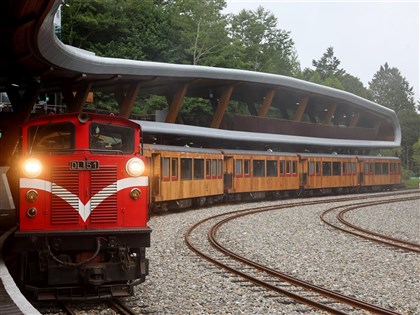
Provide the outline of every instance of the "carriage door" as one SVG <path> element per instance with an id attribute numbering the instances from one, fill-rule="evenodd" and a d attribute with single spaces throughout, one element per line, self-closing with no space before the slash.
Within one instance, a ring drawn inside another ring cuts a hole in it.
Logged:
<path id="1" fill-rule="evenodd" d="M 359 163 L 358 164 L 360 165 L 359 174 L 359 185 L 362 185 L 362 187 L 365 183 L 365 177 L 366 167 L 368 165 L 365 161 L 359 161 L 358 159 Z M 366 166 L 365 167 L 365 162 L 366 164 Z"/>
<path id="2" fill-rule="evenodd" d="M 308 177 L 309 163 L 308 159 L 305 159 L 301 158 L 299 162 L 300 164 L 300 168 L 298 168 L 302 171 L 299 174 L 299 186 L 302 188 L 307 186 L 308 182 Z"/>
<path id="3" fill-rule="evenodd" d="M 158 153 L 152 153 L 152 155 L 150 161 L 151 166 L 150 169 L 151 187 L 151 191 L 153 191 L 153 196 L 159 196 L 161 193 L 161 189 L 160 185 L 161 181 L 161 176 L 163 176 L 163 174 L 161 174 L 161 155 Z"/>
<path id="4" fill-rule="evenodd" d="M 224 192 L 226 193 L 231 192 L 231 191 L 233 187 L 233 170 L 234 160 L 232 156 L 225 156 L 224 163 Z"/>

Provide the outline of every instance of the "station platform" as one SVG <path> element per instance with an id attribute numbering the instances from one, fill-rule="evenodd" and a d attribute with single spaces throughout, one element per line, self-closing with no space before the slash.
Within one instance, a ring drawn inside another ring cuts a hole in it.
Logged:
<path id="1" fill-rule="evenodd" d="M 41 315 L 24 296 L 16 285 L 5 264 L 3 257 L 3 253 L 1 253 L 0 258 L 0 314 L 9 315 Z M 10 210 L 6 211 L 0 211 L 0 251 L 2 250 L 3 244 L 9 235 L 13 233 L 16 229 L 14 214 L 11 213 Z"/>

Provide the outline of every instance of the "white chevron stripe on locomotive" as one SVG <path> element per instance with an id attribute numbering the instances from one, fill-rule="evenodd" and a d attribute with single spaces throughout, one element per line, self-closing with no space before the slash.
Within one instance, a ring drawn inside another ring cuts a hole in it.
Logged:
<path id="1" fill-rule="evenodd" d="M 116 192 L 109 192 L 109 187 L 115 185 L 115 181 L 114 183 L 104 188 L 98 192 L 85 204 L 75 195 L 66 189 L 55 184 L 60 190 L 65 193 L 66 197 L 67 198 L 63 198 L 63 194 L 56 195 L 61 198 L 74 208 L 79 214 L 85 223 L 93 210 L 104 200 Z M 42 190 L 51 193 L 53 183 L 49 181 L 38 179 L 24 178 L 20 178 L 20 188 Z M 116 182 L 117 186 L 117 192 L 123 189 L 133 187 L 143 187 L 148 185 L 148 176 L 142 176 L 140 177 L 132 178 L 127 178 L 121 179 Z M 91 200 L 95 198 L 99 202 L 91 208 Z M 79 204 L 76 204 L 70 200 L 77 200 Z"/>

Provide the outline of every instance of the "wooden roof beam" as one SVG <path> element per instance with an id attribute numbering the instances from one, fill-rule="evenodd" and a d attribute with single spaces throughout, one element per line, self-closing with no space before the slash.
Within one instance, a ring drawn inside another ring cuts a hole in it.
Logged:
<path id="1" fill-rule="evenodd" d="M 360 112 L 354 112 L 354 114 L 351 120 L 349 127 L 356 127 L 360 117 Z"/>
<path id="2" fill-rule="evenodd" d="M 86 101 L 88 95 L 91 90 L 92 83 L 91 82 L 87 82 L 80 85 L 79 86 L 78 88 L 74 93 L 71 87 L 63 87 L 62 90 L 62 94 L 65 102 L 67 106 L 69 112 L 81 112 L 83 108 L 83 106 Z"/>
<path id="3" fill-rule="evenodd" d="M 213 116 L 213 119 L 210 126 L 212 128 L 219 128 L 231 97 L 234 88 L 236 84 L 234 84 L 227 87 L 219 101 L 217 108 Z"/>
<path id="4" fill-rule="evenodd" d="M 119 105 L 120 111 L 120 116 L 127 118 L 129 118 L 138 95 L 140 90 L 140 82 L 136 82 L 138 83 L 133 83 L 129 85 L 129 87 L 125 90 L 117 87 L 116 85 L 115 89 L 114 94 Z"/>
<path id="5" fill-rule="evenodd" d="M 307 107 L 309 98 L 307 97 L 301 101 L 299 102 L 299 106 L 296 112 L 294 119 L 295 122 L 300 122 L 302 119 L 304 113 Z"/>
<path id="6" fill-rule="evenodd" d="M 327 113 L 325 118 L 324 119 L 323 124 L 327 125 L 330 124 L 333 118 L 337 108 L 337 104 L 333 103 L 335 104 L 330 104 L 327 108 Z"/>
<path id="7" fill-rule="evenodd" d="M 270 89 L 272 90 L 267 91 L 266 96 L 265 94 L 264 100 L 258 114 L 258 116 L 262 117 L 266 117 L 271 106 L 273 99 L 275 95 L 276 90 L 274 89 Z"/>
<path id="8" fill-rule="evenodd" d="M 169 107 L 169 110 L 166 119 L 165 123 L 175 123 L 179 114 L 182 105 L 189 85 L 188 83 L 184 83 L 179 87 L 174 96 Z"/>

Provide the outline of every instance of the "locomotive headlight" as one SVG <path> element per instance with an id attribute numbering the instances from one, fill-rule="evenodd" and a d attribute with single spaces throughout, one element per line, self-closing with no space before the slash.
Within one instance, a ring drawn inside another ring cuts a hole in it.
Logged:
<path id="1" fill-rule="evenodd" d="M 29 190 L 26 194 L 26 199 L 31 202 L 33 202 L 33 201 L 37 200 L 38 196 L 38 192 L 34 190 Z"/>
<path id="2" fill-rule="evenodd" d="M 135 188 L 130 191 L 130 196 L 133 200 L 137 200 L 140 196 L 141 195 L 141 191 L 137 188 Z"/>
<path id="3" fill-rule="evenodd" d="M 42 170 L 42 163 L 37 159 L 33 158 L 29 158 L 23 162 L 23 171 L 24 175 L 30 178 L 34 178 L 39 176 L 41 174 Z"/>
<path id="4" fill-rule="evenodd" d="M 129 175 L 135 177 L 142 175 L 145 169 L 145 165 L 143 161 L 141 159 L 137 158 L 132 158 L 127 162 L 126 166 L 126 170 Z"/>

